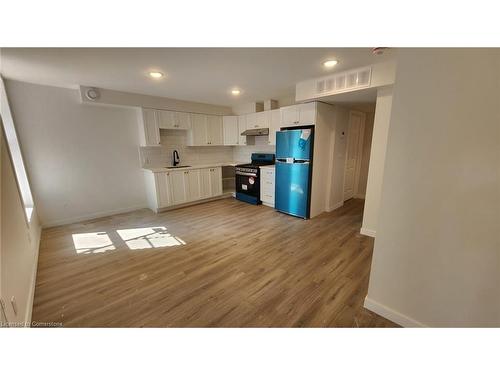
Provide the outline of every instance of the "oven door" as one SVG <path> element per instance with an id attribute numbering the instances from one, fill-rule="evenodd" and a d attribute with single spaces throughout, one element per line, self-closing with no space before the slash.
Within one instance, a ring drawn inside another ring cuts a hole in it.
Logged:
<path id="1" fill-rule="evenodd" d="M 241 197 L 246 198 L 245 195 L 253 198 L 251 203 L 258 203 L 260 200 L 260 186 L 257 173 L 253 173 L 238 171 L 235 172 L 236 187 L 237 199 L 239 194 Z M 249 200 L 243 199 L 247 201 Z"/>

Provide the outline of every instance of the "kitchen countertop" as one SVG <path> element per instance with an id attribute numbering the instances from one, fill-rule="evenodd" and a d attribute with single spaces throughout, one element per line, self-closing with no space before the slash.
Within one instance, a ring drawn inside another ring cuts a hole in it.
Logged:
<path id="1" fill-rule="evenodd" d="M 245 164 L 245 162 L 229 161 L 231 162 L 225 162 L 205 164 L 191 165 L 188 167 L 177 168 L 159 167 L 143 167 L 142 169 L 153 172 L 154 173 L 171 171 L 180 170 L 186 170 L 199 169 L 215 167 L 231 166 L 235 166 L 239 164 Z"/>
<path id="2" fill-rule="evenodd" d="M 273 165 L 264 165 L 259 167 L 259 168 L 264 169 L 275 169 L 275 164 L 271 164 Z"/>

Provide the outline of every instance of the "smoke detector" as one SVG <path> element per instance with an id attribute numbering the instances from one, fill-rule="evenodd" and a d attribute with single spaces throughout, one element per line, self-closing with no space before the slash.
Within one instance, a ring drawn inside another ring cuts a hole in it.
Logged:
<path id="1" fill-rule="evenodd" d="M 98 89 L 94 88 L 90 88 L 86 90 L 85 94 L 88 99 L 92 101 L 93 101 L 97 100 L 100 96 L 100 93 Z"/>

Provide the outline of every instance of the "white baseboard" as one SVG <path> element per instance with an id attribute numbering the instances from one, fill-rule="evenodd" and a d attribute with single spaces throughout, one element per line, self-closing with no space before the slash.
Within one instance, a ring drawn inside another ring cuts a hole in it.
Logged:
<path id="1" fill-rule="evenodd" d="M 416 328 L 427 327 L 426 325 L 409 317 L 387 307 L 371 299 L 366 296 L 364 303 L 364 307 L 369 310 L 405 328 Z"/>
<path id="2" fill-rule="evenodd" d="M 363 228 L 361 228 L 360 232 L 361 234 L 375 238 L 376 236 L 376 231 L 374 230 Z"/>
<path id="3" fill-rule="evenodd" d="M 358 194 L 354 195 L 354 198 L 359 199 L 365 199 L 365 194 Z"/>
<path id="4" fill-rule="evenodd" d="M 330 212 L 334 210 L 343 206 L 344 202 L 339 202 L 335 204 L 330 207 L 325 211 Z"/>
<path id="5" fill-rule="evenodd" d="M 118 214 L 125 213 L 141 209 L 148 208 L 146 203 L 143 205 L 133 206 L 125 208 L 114 210 L 104 211 L 91 214 L 74 217 L 65 219 L 49 221 L 42 224 L 42 228 L 46 228 L 63 225 L 77 223 L 82 221 L 95 219 L 109 216 Z"/>

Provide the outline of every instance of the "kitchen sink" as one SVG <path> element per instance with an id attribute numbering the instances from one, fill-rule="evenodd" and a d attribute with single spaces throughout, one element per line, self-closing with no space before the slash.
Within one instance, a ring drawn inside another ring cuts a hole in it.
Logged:
<path id="1" fill-rule="evenodd" d="M 176 166 L 171 166 L 165 167 L 168 169 L 174 169 L 181 168 L 192 167 L 189 165 L 180 165 Z"/>

